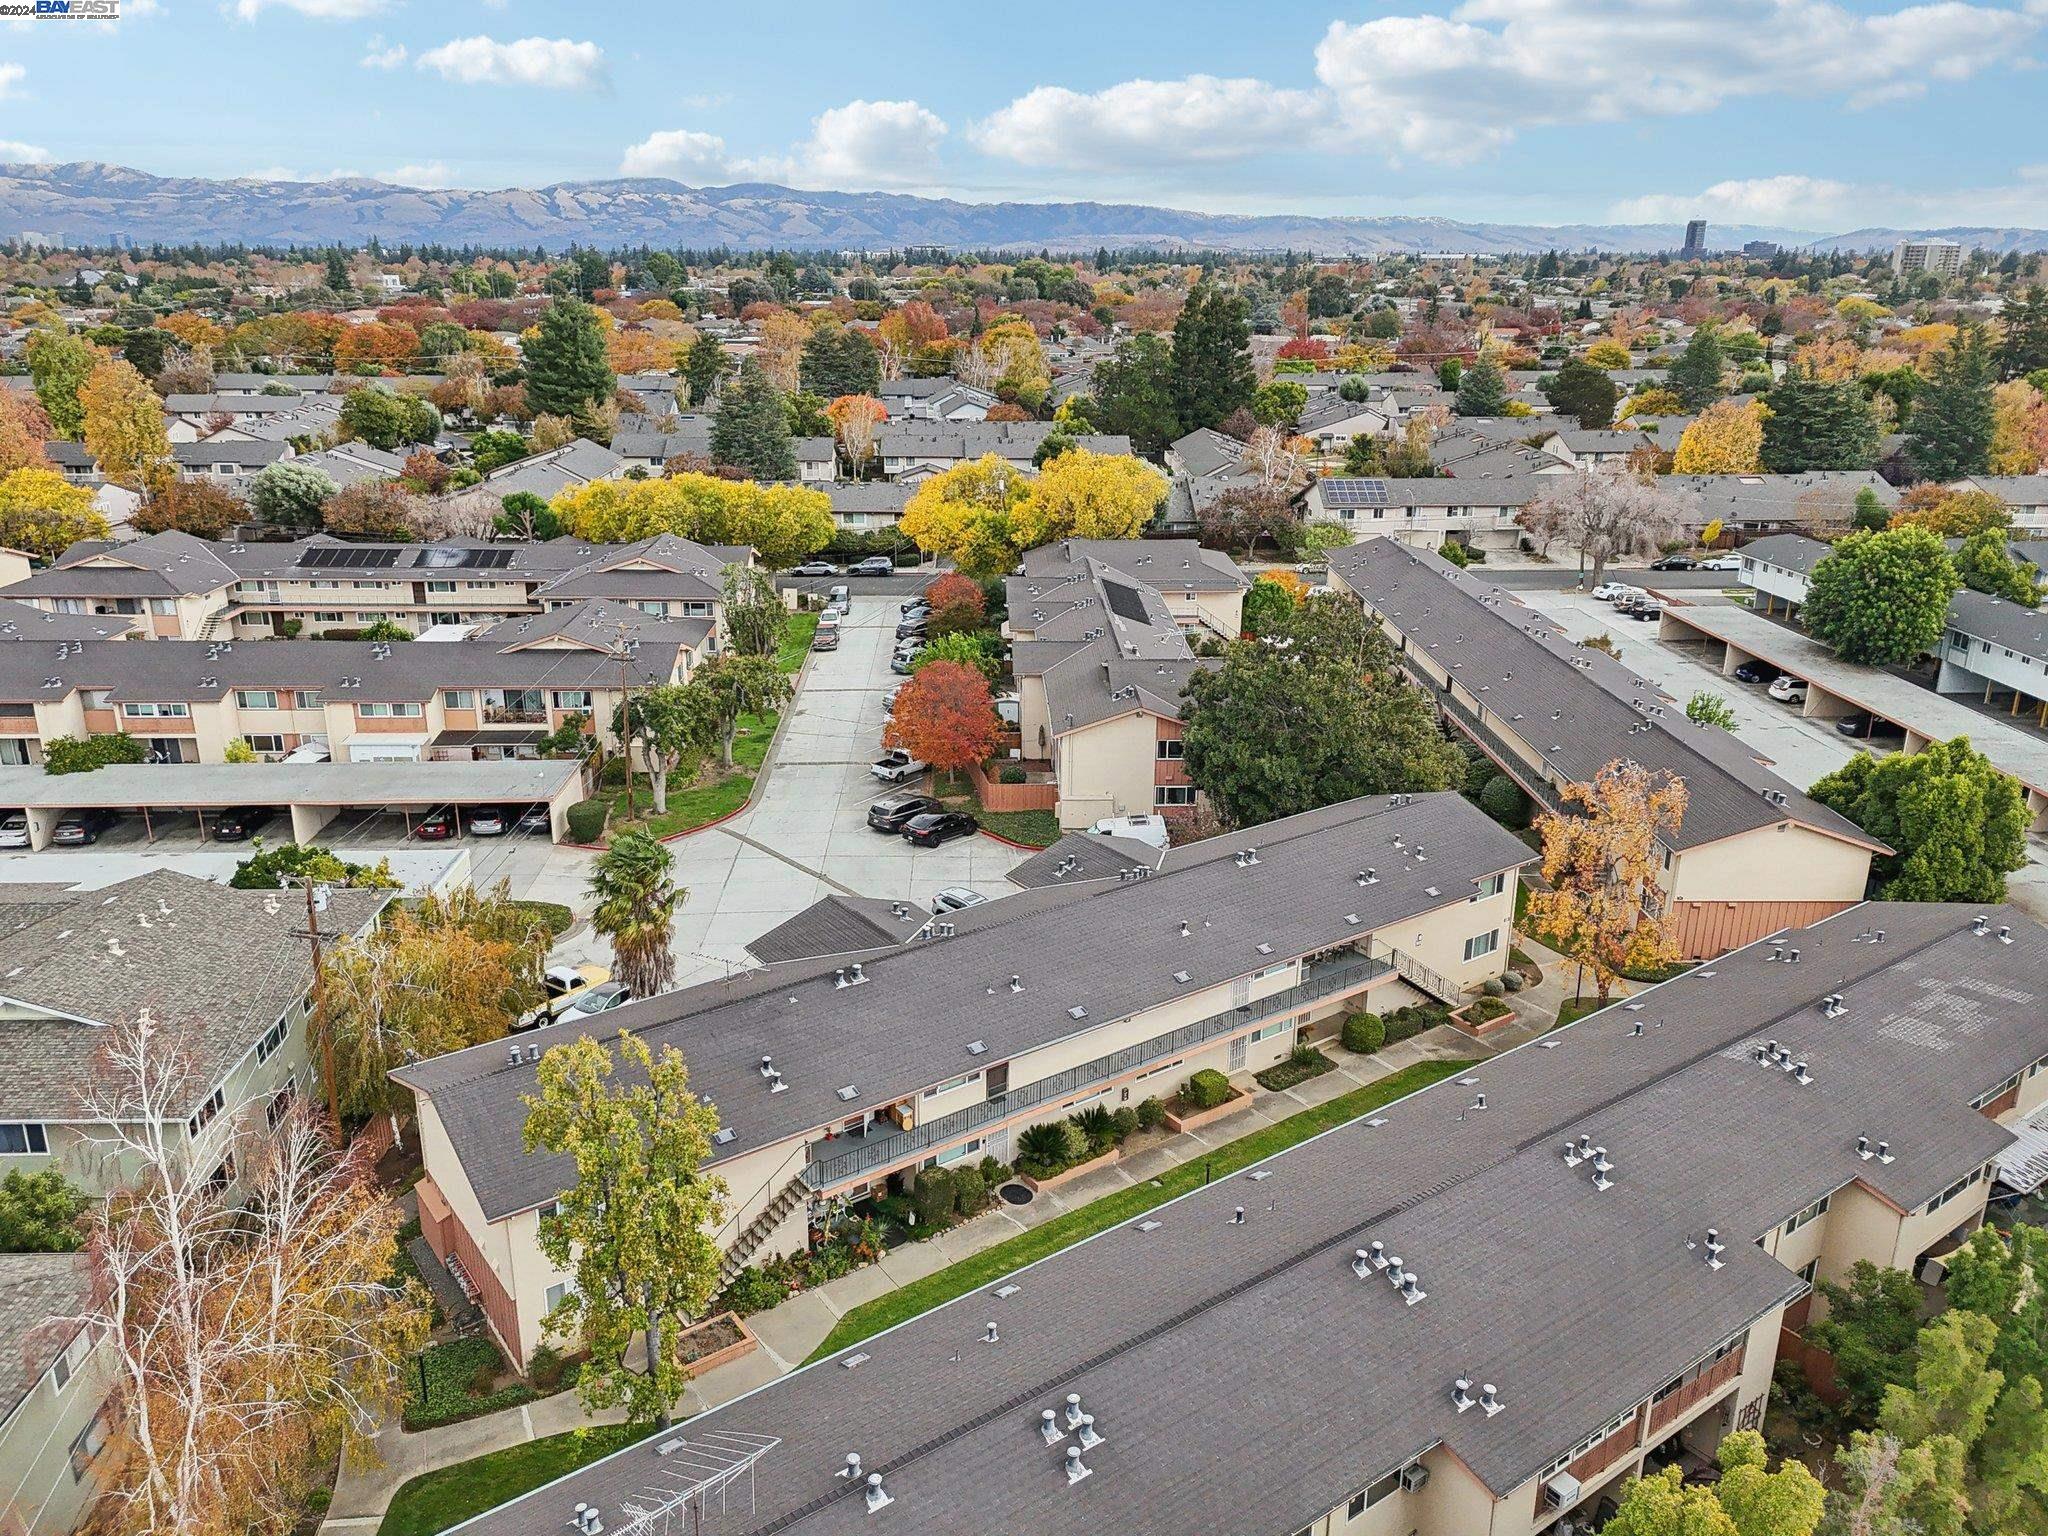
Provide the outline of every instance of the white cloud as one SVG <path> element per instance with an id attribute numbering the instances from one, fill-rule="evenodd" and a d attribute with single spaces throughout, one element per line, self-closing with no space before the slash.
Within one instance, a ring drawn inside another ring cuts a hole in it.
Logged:
<path id="1" fill-rule="evenodd" d="M 265 9 L 287 9 L 309 18 L 327 20 L 357 20 L 386 9 L 389 0 L 234 0 L 229 12 L 241 21 L 254 22 Z"/>
<path id="2" fill-rule="evenodd" d="M 15 89 L 26 76 L 26 66 L 11 63 L 0 63 L 0 99 L 6 99 L 16 94 Z"/>
<path id="3" fill-rule="evenodd" d="M 1706 112 L 1738 98 L 1759 96 L 1835 97 L 1861 106 L 1921 93 L 1929 82 L 1956 82 L 1999 64 L 2022 61 L 2041 14 L 1947 0 L 1866 16 L 1824 0 L 1724 0 L 1708 7 L 1689 0 L 1467 0 L 1447 16 L 1411 15 L 1332 24 L 1316 49 L 1316 71 L 1357 139 L 1445 163 L 1475 159 L 1510 142 L 1523 127 L 1614 122 Z"/>
<path id="4" fill-rule="evenodd" d="M 408 57 L 408 50 L 404 44 L 385 46 L 384 39 L 380 35 L 371 37 L 364 55 L 360 61 L 361 67 L 385 70 L 395 69 L 405 63 Z"/>
<path id="5" fill-rule="evenodd" d="M 1134 79 L 1086 95 L 1060 86 L 1039 86 L 969 128 L 969 137 L 983 151 L 1034 167 L 1105 171 L 1232 159 L 1280 147 L 1296 147 L 1330 117 L 1329 103 L 1319 93 L 1279 89 L 1257 79 L 1196 75 L 1173 81 Z"/>
<path id="6" fill-rule="evenodd" d="M 425 189 L 437 189 L 451 186 L 453 179 L 445 162 L 436 160 L 424 163 L 408 164 L 380 173 L 377 179 L 401 186 Z"/>
<path id="7" fill-rule="evenodd" d="M 484 35 L 456 39 L 420 55 L 417 64 L 457 83 L 509 85 L 555 89 L 591 89 L 603 86 L 607 79 L 603 51 L 593 42 L 532 37 L 503 42 Z"/>
<path id="8" fill-rule="evenodd" d="M 1722 181 L 1694 194 L 1651 194 L 1625 199 L 1610 209 L 1610 217 L 1619 222 L 1672 222 L 1689 217 L 1830 231 L 1867 227 L 1937 227 L 1955 225 L 2020 225 L 2037 227 L 2048 223 L 2048 163 L 2019 167 L 2008 183 L 1937 190 L 1906 188 L 1883 182 L 1853 183 L 1793 174 Z"/>
<path id="9" fill-rule="evenodd" d="M 21 163 L 36 164 L 47 163 L 51 158 L 49 152 L 43 147 L 18 141 L 0 140 L 0 163 Z"/>
<path id="10" fill-rule="evenodd" d="M 914 101 L 856 101 L 823 112 L 814 120 L 811 135 L 784 155 L 735 156 L 720 135 L 685 129 L 659 131 L 624 150 L 619 173 L 628 176 L 668 177 L 697 185 L 758 179 L 809 188 L 850 189 L 883 186 L 931 186 L 939 176 L 938 149 L 949 128 L 934 114 Z"/>

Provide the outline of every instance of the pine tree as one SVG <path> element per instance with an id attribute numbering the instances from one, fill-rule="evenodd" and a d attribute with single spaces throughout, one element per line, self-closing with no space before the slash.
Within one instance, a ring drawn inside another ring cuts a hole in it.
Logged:
<path id="1" fill-rule="evenodd" d="M 1718 337 L 1711 328 L 1701 327 L 1694 335 L 1669 373 L 1669 385 L 1689 412 L 1703 411 L 1722 396 L 1725 360 Z"/>
<path id="2" fill-rule="evenodd" d="M 694 408 L 700 408 L 709 402 L 727 367 L 727 359 L 722 346 L 715 337 L 705 334 L 699 336 L 690 348 L 684 366 L 684 376 L 687 382 L 689 404 Z"/>
<path id="3" fill-rule="evenodd" d="M 1764 469 L 1781 474 L 1818 470 L 1867 469 L 1876 456 L 1880 436 L 1869 403 L 1856 380 L 1826 381 L 1805 369 L 1795 369 L 1780 380 L 1764 399 L 1770 413 L 1765 421 L 1761 458 Z"/>
<path id="4" fill-rule="evenodd" d="M 2036 284 L 2008 301 L 2003 312 L 2004 336 L 2000 350 L 2000 361 L 2006 377 L 2020 377 L 2048 367 L 2048 288 Z"/>
<path id="5" fill-rule="evenodd" d="M 722 394 L 711 433 L 711 452 L 716 462 L 738 468 L 760 480 L 794 480 L 798 473 L 788 417 L 781 394 L 751 358 L 742 368 L 735 382 Z"/>
<path id="6" fill-rule="evenodd" d="M 595 310 L 576 300 L 558 300 L 541 316 L 535 336 L 524 347 L 526 401 L 535 414 L 578 416 L 611 399 L 617 381 L 608 360 L 605 338 Z"/>
<path id="7" fill-rule="evenodd" d="M 1171 359 L 1176 381 L 1180 433 L 1217 425 L 1236 410 L 1249 407 L 1257 384 L 1249 352 L 1250 331 L 1248 302 L 1241 296 L 1226 293 L 1200 282 L 1194 287 L 1174 327 Z"/>
<path id="8" fill-rule="evenodd" d="M 1505 416 L 1508 399 L 1505 381 L 1498 367 L 1489 359 L 1482 357 L 1460 372 L 1457 387 L 1455 409 L 1458 416 L 1481 417 Z"/>
<path id="9" fill-rule="evenodd" d="M 1907 431 L 1907 449 L 1915 465 L 1926 478 L 1943 482 L 1986 472 L 1996 425 L 1993 397 L 1995 369 L 1988 341 L 1980 327 L 1966 324 L 1934 360 L 1930 376 L 1918 393 Z"/>

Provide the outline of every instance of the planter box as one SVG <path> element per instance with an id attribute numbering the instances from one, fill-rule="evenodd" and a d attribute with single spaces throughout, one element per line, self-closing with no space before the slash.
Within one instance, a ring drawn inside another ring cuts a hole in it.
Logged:
<path id="1" fill-rule="evenodd" d="M 1248 1106 L 1253 1099 L 1250 1093 L 1240 1090 L 1234 1097 L 1215 1107 L 1181 1115 L 1169 1109 L 1166 1113 L 1164 1123 L 1169 1130 L 1179 1133 L 1201 1128 Z"/>
<path id="2" fill-rule="evenodd" d="M 685 1342 L 693 1335 L 703 1333 L 714 1339 L 725 1336 L 730 1331 L 738 1336 L 687 1362 L 687 1368 L 692 1376 L 699 1376 L 724 1364 L 748 1355 L 758 1347 L 758 1341 L 738 1315 L 729 1311 L 715 1315 L 683 1332 Z"/>
<path id="3" fill-rule="evenodd" d="M 1097 1157 L 1071 1166 L 1059 1173 L 1040 1179 L 1021 1174 L 1017 1175 L 1017 1181 L 1036 1191 L 1054 1189 L 1069 1183 L 1090 1172 L 1110 1165 L 1120 1160 L 1122 1154 L 1120 1148 L 1113 1148 Z"/>
<path id="4" fill-rule="evenodd" d="M 1464 1008 L 1453 1011 L 1450 1017 L 1453 1024 L 1466 1033 L 1475 1037 L 1480 1037 L 1513 1023 L 1518 1017 L 1518 1012 L 1512 1009 L 1487 1020 L 1476 1022 L 1467 1017 L 1467 1010 L 1474 1005 L 1469 1004 Z"/>

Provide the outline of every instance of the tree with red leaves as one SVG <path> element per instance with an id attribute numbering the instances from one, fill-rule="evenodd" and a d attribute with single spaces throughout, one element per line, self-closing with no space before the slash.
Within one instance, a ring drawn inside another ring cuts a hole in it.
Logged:
<path id="1" fill-rule="evenodd" d="M 979 584 L 956 572 L 949 572 L 935 580 L 926 590 L 925 595 L 931 611 L 929 629 L 935 636 L 980 628 L 986 609 L 985 596 Z"/>
<path id="2" fill-rule="evenodd" d="M 932 662 L 918 669 L 898 694 L 893 718 L 884 731 L 883 745 L 900 749 L 944 772 L 955 772 L 985 760 L 996 747 L 997 719 L 987 679 L 977 669 L 958 662 Z"/>

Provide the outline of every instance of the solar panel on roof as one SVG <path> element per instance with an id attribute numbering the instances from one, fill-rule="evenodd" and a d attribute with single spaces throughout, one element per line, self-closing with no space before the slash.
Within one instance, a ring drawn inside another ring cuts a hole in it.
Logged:
<path id="1" fill-rule="evenodd" d="M 319 546 L 302 551 L 298 563 L 302 568 L 349 568 L 388 567 L 396 564 L 400 550 L 388 547 L 338 546 Z"/>
<path id="2" fill-rule="evenodd" d="M 1324 505 L 1334 508 L 1351 508 L 1389 505 L 1388 492 L 1384 481 L 1377 479 L 1335 479 L 1323 483 L 1321 493 Z"/>
<path id="3" fill-rule="evenodd" d="M 1103 585 L 1109 606 L 1114 614 L 1127 620 L 1148 624 L 1150 620 L 1142 599 L 1136 589 L 1119 583 L 1105 581 Z"/>
<path id="4" fill-rule="evenodd" d="M 508 549 L 473 549 L 465 552 L 468 557 L 460 563 L 468 567 L 493 569 L 508 566 L 513 552 Z"/>

